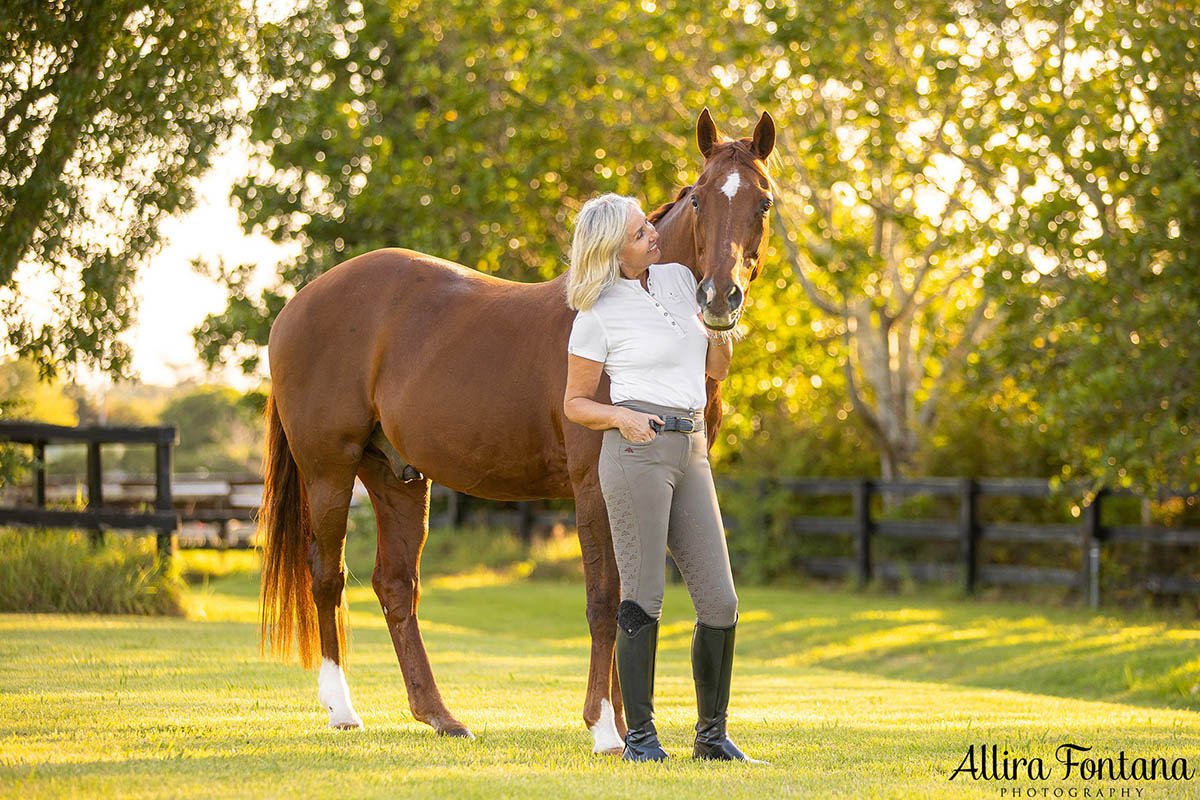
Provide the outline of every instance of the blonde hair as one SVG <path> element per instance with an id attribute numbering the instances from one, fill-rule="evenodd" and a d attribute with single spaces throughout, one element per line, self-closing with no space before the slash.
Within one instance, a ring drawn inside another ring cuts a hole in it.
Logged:
<path id="1" fill-rule="evenodd" d="M 570 308 L 578 310 L 589 310 L 603 292 L 614 285 L 620 273 L 618 254 L 623 245 L 630 209 L 642 210 L 640 204 L 636 199 L 610 192 L 587 201 L 576 218 L 570 253 L 570 266 L 567 283 L 567 303 Z"/>

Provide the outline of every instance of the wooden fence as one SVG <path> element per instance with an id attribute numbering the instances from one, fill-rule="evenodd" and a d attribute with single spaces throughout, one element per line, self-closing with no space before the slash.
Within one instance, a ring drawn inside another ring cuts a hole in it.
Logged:
<path id="1" fill-rule="evenodd" d="M 34 479 L 32 508 L 0 507 L 0 525 L 20 525 L 91 530 L 97 540 L 109 529 L 156 531 L 159 554 L 169 558 L 175 550 L 175 535 L 179 525 L 179 514 L 174 510 L 171 489 L 172 448 L 177 442 L 177 429 L 173 426 L 92 426 L 70 427 L 19 421 L 0 420 L 0 440 L 32 445 Z M 155 490 L 152 510 L 133 510 L 104 507 L 101 446 L 108 443 L 123 444 L 149 444 L 155 447 Z M 46 494 L 45 447 L 52 443 L 85 443 L 87 447 L 87 508 L 83 511 L 47 509 Z"/>
<path id="2" fill-rule="evenodd" d="M 750 485 L 718 479 L 721 492 L 751 492 L 755 514 L 746 519 L 726 514 L 727 527 L 744 535 L 767 537 L 776 528 L 790 536 L 848 538 L 848 556 L 801 556 L 794 566 L 819 577 L 854 576 L 860 587 L 873 578 L 959 582 L 967 594 L 981 585 L 1057 585 L 1079 588 L 1092 608 L 1099 607 L 1106 546 L 1133 541 L 1153 546 L 1200 546 L 1200 528 L 1101 524 L 1103 500 L 1133 492 L 1101 490 L 1089 504 L 1081 503 L 1078 523 L 980 522 L 978 507 L 980 497 L 1051 498 L 1054 494 L 1046 480 L 1018 479 L 927 478 L 914 480 L 763 478 Z M 220 546 L 230 546 L 224 525 L 233 520 L 253 521 L 261 494 L 261 481 L 254 476 L 175 476 L 172 490 L 171 455 L 178 436 L 174 427 L 67 427 L 0 420 L 0 440 L 31 444 L 34 456 L 33 507 L 0 508 L 0 525 L 84 528 L 100 536 L 108 529 L 156 531 L 160 553 L 173 553 L 181 520 L 215 523 L 221 527 Z M 460 525 L 469 520 L 513 527 L 528 541 L 535 527 L 574 526 L 573 511 L 547 509 L 535 500 L 500 506 L 433 484 L 431 525 Z M 79 441 L 88 445 L 86 511 L 47 509 L 46 444 Z M 115 500 L 126 507 L 109 507 L 105 502 L 101 444 L 153 444 L 156 454 L 154 479 L 121 479 Z M 1079 550 L 1078 569 L 983 563 L 979 544 L 992 542 L 1035 545 L 1065 545 Z M 956 519 L 876 519 L 872 513 L 872 499 L 879 495 L 955 497 Z M 881 539 L 955 542 L 958 556 L 953 562 L 888 561 L 876 557 L 874 543 Z M 769 499 L 781 493 L 788 499 L 799 497 L 846 497 L 853 511 L 847 516 L 778 515 L 770 510 Z M 1200 581 L 1190 576 L 1149 574 L 1141 576 L 1141 586 L 1151 593 L 1200 595 Z M 1158 497 L 1197 498 L 1200 493 L 1161 490 Z M 138 510 L 152 501 L 152 510 Z"/>
<path id="3" fill-rule="evenodd" d="M 1121 542 L 1139 542 L 1161 546 L 1200 546 L 1200 528 L 1169 528 L 1158 526 L 1101 525 L 1101 508 L 1105 497 L 1135 494 L 1124 490 L 1101 490 L 1090 504 L 1082 504 L 1079 523 L 979 523 L 978 499 L 985 496 L 1048 498 L 1053 495 L 1047 480 L 1013 479 L 930 478 L 912 480 L 888 481 L 865 479 L 764 479 L 756 484 L 763 516 L 754 526 L 764 533 L 774 524 L 782 524 L 786 533 L 814 537 L 850 537 L 852 554 L 845 557 L 800 557 L 796 565 L 815 575 L 833 577 L 853 574 L 860 587 L 872 578 L 910 578 L 945 582 L 959 580 L 966 593 L 972 593 L 979 584 L 1047 584 L 1078 587 L 1094 609 L 1100 605 L 1100 579 L 1106 545 Z M 981 564 L 978 551 L 980 542 L 1069 545 L 1080 549 L 1080 569 Z M 920 494 L 957 497 L 957 519 L 874 519 L 871 512 L 872 497 L 884 493 L 899 495 Z M 959 557 L 955 563 L 881 561 L 874 558 L 873 543 L 880 538 L 957 541 Z M 776 523 L 766 509 L 768 493 L 780 490 L 793 495 L 850 497 L 853 511 L 851 516 L 791 516 Z M 1200 581 L 1184 576 L 1152 574 L 1141 577 L 1144 589 L 1155 593 L 1200 594 Z M 1196 493 L 1162 490 L 1158 497 L 1198 497 Z"/>

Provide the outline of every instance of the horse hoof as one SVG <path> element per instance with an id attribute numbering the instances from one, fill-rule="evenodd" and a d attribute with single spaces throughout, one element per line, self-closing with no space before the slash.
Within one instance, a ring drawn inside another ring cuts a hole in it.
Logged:
<path id="1" fill-rule="evenodd" d="M 473 740 L 477 737 L 465 726 L 460 726 L 437 731 L 438 735 Z"/>
<path id="2" fill-rule="evenodd" d="M 335 730 L 349 730 L 360 729 L 364 726 L 361 720 L 352 710 L 349 714 L 331 715 L 329 723 L 329 728 Z"/>
<path id="3" fill-rule="evenodd" d="M 597 754 L 611 756 L 622 756 L 624 747 L 622 746 L 608 748 L 594 751 Z"/>

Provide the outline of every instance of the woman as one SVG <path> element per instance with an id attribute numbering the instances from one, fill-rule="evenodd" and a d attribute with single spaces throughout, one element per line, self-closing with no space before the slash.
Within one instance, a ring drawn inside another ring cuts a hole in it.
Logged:
<path id="1" fill-rule="evenodd" d="M 706 403 L 705 374 L 721 381 L 728 373 L 733 345 L 710 341 L 695 298 L 697 284 L 689 268 L 677 263 L 658 264 L 658 235 L 634 199 L 610 193 L 588 201 L 578 215 L 572 243 L 567 303 L 578 312 L 570 335 L 564 414 L 573 422 L 605 432 L 597 471 L 608 511 L 621 587 L 616 648 L 616 663 L 628 727 L 622 758 L 639 761 L 666 759 L 653 722 L 653 678 L 668 546 L 688 587 L 697 616 L 691 652 L 699 715 L 693 758 L 751 761 L 725 736 L 737 603 L 720 513 L 708 461 L 703 412 Z M 609 375 L 612 406 L 593 400 L 603 371 Z"/>

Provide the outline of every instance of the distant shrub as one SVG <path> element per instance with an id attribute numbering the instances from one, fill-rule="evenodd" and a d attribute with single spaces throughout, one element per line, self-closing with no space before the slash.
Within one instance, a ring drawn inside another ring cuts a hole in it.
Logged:
<path id="1" fill-rule="evenodd" d="M 245 575 L 256 574 L 260 568 L 260 554 L 254 549 L 211 550 L 207 549 L 181 549 L 178 554 L 182 578 L 189 584 L 200 584 L 208 580 L 217 579 L 235 575 Z"/>
<path id="2" fill-rule="evenodd" d="M 86 534 L 73 531 L 0 530 L 0 612 L 31 612 L 184 615 L 184 585 L 180 577 L 178 565 L 160 562 L 156 554 L 154 537 L 111 535 L 102 547 L 94 547 Z"/>

